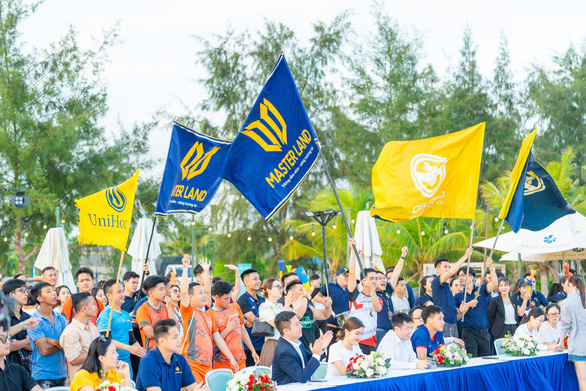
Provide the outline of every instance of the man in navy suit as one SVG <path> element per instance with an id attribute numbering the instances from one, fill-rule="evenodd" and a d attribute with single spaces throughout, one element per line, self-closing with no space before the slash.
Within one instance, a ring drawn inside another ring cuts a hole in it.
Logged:
<path id="1" fill-rule="evenodd" d="M 329 344 L 333 335 L 330 330 L 320 338 L 316 340 L 314 344 L 310 346 L 311 353 L 306 349 L 299 339 L 302 335 L 302 325 L 294 312 L 287 311 L 283 311 L 275 317 L 274 323 L 281 336 L 275 349 L 272 365 L 272 378 L 278 385 L 282 385 L 295 382 L 306 383 L 319 367 L 320 365 L 319 361 L 322 354 Z"/>

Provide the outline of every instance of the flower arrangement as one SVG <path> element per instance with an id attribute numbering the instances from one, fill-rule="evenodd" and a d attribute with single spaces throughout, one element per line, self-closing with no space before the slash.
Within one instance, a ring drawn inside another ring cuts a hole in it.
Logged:
<path id="1" fill-rule="evenodd" d="M 459 367 L 467 364 L 472 356 L 471 354 L 467 354 L 466 350 L 461 348 L 455 344 L 446 345 L 442 344 L 433 352 L 432 357 L 433 361 L 439 366 L 450 367 Z"/>
<path id="2" fill-rule="evenodd" d="M 122 386 L 117 382 L 111 383 L 107 380 L 105 380 L 94 390 L 97 391 L 133 391 L 132 387 Z"/>
<path id="3" fill-rule="evenodd" d="M 536 338 L 529 336 L 521 336 L 517 337 L 507 334 L 503 341 L 502 347 L 506 354 L 513 356 L 536 356 L 537 354 L 538 342 Z"/>
<path id="4" fill-rule="evenodd" d="M 255 375 L 255 367 L 250 367 L 245 370 L 243 370 L 235 374 L 233 378 L 227 383 L 228 390 L 233 391 L 275 391 L 277 386 L 275 382 L 273 382 L 268 374 L 261 374 Z"/>
<path id="5" fill-rule="evenodd" d="M 390 363 L 386 362 L 382 354 L 377 352 L 373 352 L 368 355 L 362 355 L 351 358 L 346 370 L 346 376 L 360 378 L 378 378 L 383 376 L 387 373 Z"/>
<path id="6" fill-rule="evenodd" d="M 568 346 L 569 332 L 564 339 L 563 344 L 563 349 L 568 349 Z M 558 344 L 560 341 L 560 339 L 558 339 Z"/>

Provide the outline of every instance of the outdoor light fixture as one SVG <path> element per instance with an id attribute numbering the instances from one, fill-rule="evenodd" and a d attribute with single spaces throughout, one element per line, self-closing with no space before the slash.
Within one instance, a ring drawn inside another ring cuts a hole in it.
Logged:
<path id="1" fill-rule="evenodd" d="M 11 204 L 20 209 L 24 208 L 26 205 L 30 205 L 30 197 L 24 195 L 26 191 L 22 191 L 15 189 L 0 189 L 3 191 L 9 191 L 11 194 L 16 191 L 16 195 L 11 195 Z"/>
<path id="2" fill-rule="evenodd" d="M 268 241 L 271 242 L 272 242 L 272 237 L 269 236 Z"/>
<path id="3" fill-rule="evenodd" d="M 233 235 L 229 232 L 227 235 L 228 238 L 231 238 L 232 236 Z"/>

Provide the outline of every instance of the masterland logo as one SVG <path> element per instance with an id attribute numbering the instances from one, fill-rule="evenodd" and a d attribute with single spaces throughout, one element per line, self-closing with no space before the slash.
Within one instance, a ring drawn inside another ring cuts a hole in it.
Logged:
<path id="1" fill-rule="evenodd" d="M 421 153 L 414 156 L 411 160 L 411 175 L 416 187 L 424 197 L 429 198 L 433 197 L 443 182 L 446 176 L 446 164 L 448 159 L 425 153 Z"/>
<path id="2" fill-rule="evenodd" d="M 260 119 L 249 124 L 242 133 L 251 138 L 262 147 L 265 152 L 281 152 L 284 145 L 287 145 L 287 126 L 281 115 L 271 102 L 266 99 L 260 105 Z M 269 115 L 269 111 L 278 122 L 280 127 L 277 124 L 273 118 Z M 265 136 L 263 137 L 258 133 L 253 130 L 257 130 Z"/>
<path id="3" fill-rule="evenodd" d="M 203 144 L 197 140 L 182 160 L 180 165 L 182 173 L 182 180 L 189 180 L 205 171 L 212 157 L 221 147 L 215 147 L 205 153 L 204 152 Z"/>

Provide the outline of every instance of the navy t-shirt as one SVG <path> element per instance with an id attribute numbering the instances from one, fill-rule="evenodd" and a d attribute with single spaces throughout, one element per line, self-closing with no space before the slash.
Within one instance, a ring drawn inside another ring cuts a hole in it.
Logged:
<path id="1" fill-rule="evenodd" d="M 141 292 L 137 291 L 132 294 L 132 296 L 126 296 L 125 294 L 124 302 L 121 306 L 121 309 L 129 313 L 129 314 L 132 313 L 135 307 L 136 303 L 140 300 L 146 296 Z"/>
<path id="2" fill-rule="evenodd" d="M 426 306 L 428 302 L 433 302 L 432 297 L 427 294 L 428 293 L 423 293 L 420 297 L 419 296 L 415 302 L 415 306 L 419 306 L 424 307 Z"/>
<path id="3" fill-rule="evenodd" d="M 349 302 L 348 298 L 347 289 L 343 289 L 336 283 L 328 283 L 329 295 L 332 300 L 332 309 L 333 313 L 327 320 L 327 324 L 337 325 L 334 315 L 340 314 L 349 311 Z M 320 293 L 325 297 L 327 296 L 326 286 L 322 285 L 320 289 Z"/>
<path id="4" fill-rule="evenodd" d="M 475 308 L 469 308 L 465 314 L 464 319 L 462 323 L 462 327 L 476 329 L 489 329 L 488 318 L 488 305 L 491 295 L 487 290 L 487 284 L 483 284 L 479 289 L 475 286 L 473 289 L 472 294 L 467 294 L 466 299 L 467 303 L 475 299 L 479 300 Z M 464 299 L 464 293 L 463 291 L 455 295 L 455 304 L 458 309 Z M 478 297 L 475 295 L 478 291 Z"/>
<path id="5" fill-rule="evenodd" d="M 259 316 L 259 306 L 266 300 L 262 297 L 257 295 L 256 299 L 247 292 L 246 292 L 238 298 L 237 303 L 240 307 L 243 314 L 251 312 L 257 317 Z M 261 336 L 254 336 L 251 334 L 252 328 L 245 327 L 248 333 L 255 350 L 261 351 L 265 341 L 265 337 Z M 247 346 L 243 345 L 245 350 L 249 350 Z"/>
<path id="6" fill-rule="evenodd" d="M 411 286 L 407 285 L 406 287 L 408 295 L 408 300 L 410 308 L 413 308 L 415 299 L 413 290 Z"/>
<path id="7" fill-rule="evenodd" d="M 441 308 L 444 316 L 445 323 L 453 324 L 457 323 L 457 312 L 455 303 L 453 295 L 450 288 L 449 283 L 445 282 L 442 284 L 440 284 L 440 277 L 442 276 L 438 276 L 433 279 L 431 284 L 433 293 L 432 296 L 433 303 Z"/>
<path id="8" fill-rule="evenodd" d="M 442 332 L 437 332 L 432 339 L 428 330 L 424 325 L 420 325 L 411 336 L 411 341 L 414 352 L 417 353 L 417 347 L 427 348 L 427 355 L 430 356 L 440 345 L 445 344 Z"/>
<path id="9" fill-rule="evenodd" d="M 542 306 L 546 307 L 549 303 L 545 296 L 540 292 L 533 290 L 530 301 L 527 306 L 527 309 L 534 307 Z M 512 301 L 516 303 L 520 307 L 523 303 L 523 299 L 519 292 L 515 292 L 511 297 Z"/>
<path id="10" fill-rule="evenodd" d="M 559 293 L 555 296 L 554 301 L 558 304 L 562 301 L 566 299 L 567 298 L 567 294 L 564 292 L 560 292 L 562 293 Z"/>
<path id="11" fill-rule="evenodd" d="M 387 283 L 385 291 L 377 291 L 376 293 L 378 297 L 382 300 L 382 310 L 377 315 L 377 328 L 387 330 L 391 330 L 392 328 L 391 318 L 394 311 L 393 303 L 392 302 L 391 297 L 394 291 L 389 283 Z"/>
<path id="12" fill-rule="evenodd" d="M 187 360 L 180 354 L 172 353 L 171 362 L 167 363 L 162 356 L 158 348 L 154 349 L 156 350 L 151 351 L 141 360 L 137 376 L 136 385 L 137 391 L 144 391 L 148 388 L 153 387 L 158 387 L 162 390 L 169 391 L 179 391 L 195 383 L 195 379 Z"/>

